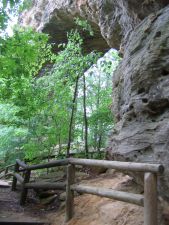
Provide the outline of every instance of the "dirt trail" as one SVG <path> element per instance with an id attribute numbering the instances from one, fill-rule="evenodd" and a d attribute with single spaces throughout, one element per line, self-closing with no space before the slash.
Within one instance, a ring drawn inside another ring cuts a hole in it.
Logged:
<path id="1" fill-rule="evenodd" d="M 61 225 L 65 224 L 70 225 L 143 225 L 143 208 L 138 206 L 105 198 L 100 197 L 87 194 L 83 194 L 75 198 L 75 214 L 73 219 L 67 223 L 64 223 L 65 212 L 64 203 L 58 213 L 50 213 L 48 216 L 49 220 L 51 221 L 53 225 Z M 140 190 L 136 188 L 129 176 L 126 176 L 120 173 L 114 173 L 112 174 L 105 174 L 101 175 L 97 178 L 94 178 L 90 180 L 86 180 L 80 183 L 88 185 L 111 188 L 118 190 L 127 191 L 136 193 L 140 193 Z"/>
<path id="2" fill-rule="evenodd" d="M 0 220 L 11 218 L 14 221 L 46 221 L 51 223 L 51 225 L 117 225 L 143 225 L 143 208 L 134 205 L 92 195 L 85 194 L 75 197 L 75 214 L 72 220 L 67 223 L 64 222 L 65 218 L 65 201 L 60 202 L 59 194 L 55 201 L 49 205 L 44 205 L 39 201 L 37 197 L 33 191 L 29 191 L 29 193 L 26 205 L 23 207 L 19 206 L 20 191 L 15 192 L 11 192 L 9 188 L 0 188 Z M 136 185 L 132 181 L 130 177 L 112 170 L 108 172 L 101 175 L 87 175 L 83 173 L 79 173 L 78 182 L 82 184 L 93 186 L 111 188 L 117 190 L 126 191 L 134 193 L 140 193 L 140 191 Z"/>
<path id="3" fill-rule="evenodd" d="M 0 190 L 0 222 L 2 223 L 1 221 L 22 222 L 47 222 L 48 220 L 46 217 L 46 213 L 44 213 L 45 210 L 40 205 L 35 202 L 34 203 L 34 198 L 30 192 L 27 204 L 26 203 L 25 207 L 20 206 L 19 202 L 20 198 L 20 191 L 12 192 L 10 187 L 2 188 L 1 186 Z"/>

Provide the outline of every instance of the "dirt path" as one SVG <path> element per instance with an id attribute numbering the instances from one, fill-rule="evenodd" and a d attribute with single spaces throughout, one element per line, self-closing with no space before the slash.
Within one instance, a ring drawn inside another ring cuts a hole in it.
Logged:
<path id="1" fill-rule="evenodd" d="M 72 220 L 67 223 L 67 225 L 137 225 L 143 225 L 143 208 L 133 205 L 96 196 L 85 194 L 75 197 L 75 214 Z M 38 221 L 49 222 L 53 225 L 61 225 L 65 224 L 64 220 L 65 216 L 65 201 L 59 201 L 59 195 L 53 203 L 49 205 L 45 205 L 41 204 L 33 191 L 29 191 L 28 199 L 25 207 L 19 206 L 19 202 L 20 192 L 11 192 L 9 188 L 0 189 L 0 220 L 9 218 L 15 221 Z M 83 176 L 84 181 L 81 181 L 82 175 L 78 178 L 79 183 L 81 183 L 92 186 L 104 187 L 111 188 L 117 190 L 126 191 L 136 193 L 140 193 L 140 191 L 135 184 L 134 186 L 131 178 L 120 173 L 116 173 L 115 171 L 108 171 L 110 172 L 97 176 Z"/>
<path id="2" fill-rule="evenodd" d="M 68 225 L 137 225 L 143 225 L 143 208 L 138 206 L 117 201 L 86 194 L 84 194 L 75 198 L 75 213 L 74 217 L 71 221 L 66 224 Z M 122 174 L 118 173 L 112 174 L 104 174 L 96 178 L 90 180 L 86 180 L 81 183 L 93 186 L 105 187 L 114 189 L 118 190 L 127 191 L 135 193 L 140 193 L 140 190 L 136 188 L 133 184 L 131 178 Z M 51 213 L 47 216 L 52 223 L 52 225 L 62 225 L 67 223 L 64 223 L 65 211 L 64 202 L 58 213 Z"/>
<path id="3" fill-rule="evenodd" d="M 27 204 L 23 207 L 19 205 L 20 193 L 20 191 L 14 192 L 11 191 L 9 187 L 7 188 L 2 188 L 1 186 L 0 191 L 0 222 L 3 221 L 24 222 L 47 222 L 48 220 L 46 216 L 46 215 L 48 212 L 46 208 L 44 210 L 44 206 L 40 205 L 36 202 L 35 203 L 34 197 L 31 197 L 31 193 L 29 193 L 29 196 Z M 56 209 L 57 211 L 57 206 Z"/>

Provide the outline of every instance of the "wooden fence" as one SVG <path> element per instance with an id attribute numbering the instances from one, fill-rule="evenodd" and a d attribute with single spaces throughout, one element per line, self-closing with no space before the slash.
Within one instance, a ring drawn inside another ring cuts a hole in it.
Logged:
<path id="1" fill-rule="evenodd" d="M 15 165 L 16 164 L 13 164 L 6 166 L 4 169 L 0 170 L 0 175 L 1 173 L 0 178 L 1 180 L 2 178 L 12 174 L 10 173 L 11 169 L 13 172 L 13 169 L 12 169 Z"/>
<path id="2" fill-rule="evenodd" d="M 33 165 L 28 165 L 23 162 L 16 160 L 14 171 L 12 174 L 13 176 L 12 191 L 16 190 L 17 181 L 21 183 L 22 188 L 21 191 L 20 204 L 24 205 L 26 200 L 28 189 L 57 189 L 61 189 L 66 190 L 66 222 L 72 218 L 74 214 L 74 192 L 85 193 L 91 194 L 121 201 L 138 205 L 144 207 L 144 225 L 158 225 L 157 214 L 157 182 L 158 174 L 163 173 L 164 169 L 163 165 L 157 164 L 138 163 L 130 162 L 109 161 L 105 160 L 81 159 L 70 158 L 66 159 L 54 161 L 45 164 Z M 130 193 L 119 191 L 103 188 L 87 186 L 83 185 L 79 185 L 75 183 L 75 165 L 92 166 L 110 168 L 118 170 L 128 172 L 126 171 L 140 172 L 144 173 L 144 195 Z M 31 171 L 34 170 L 55 167 L 59 166 L 67 166 L 67 178 L 66 183 L 31 183 L 30 181 Z M 23 176 L 19 175 L 23 171 Z"/>

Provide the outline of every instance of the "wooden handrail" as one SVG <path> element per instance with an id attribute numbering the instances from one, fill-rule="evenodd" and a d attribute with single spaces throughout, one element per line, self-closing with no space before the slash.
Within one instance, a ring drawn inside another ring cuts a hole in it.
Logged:
<path id="1" fill-rule="evenodd" d="M 4 174 L 1 176 L 0 175 L 0 179 L 4 178 L 8 176 L 13 176 L 13 173 L 11 172 Z"/>
<path id="2" fill-rule="evenodd" d="M 29 166 L 25 169 L 30 170 L 35 170 L 39 169 L 50 168 L 60 166 L 65 166 L 69 164 L 69 160 L 68 159 L 64 159 L 62 160 L 58 160 L 49 162 L 49 163 L 34 165 Z"/>
<path id="3" fill-rule="evenodd" d="M 60 166 L 65 166 L 69 164 L 75 165 L 94 166 L 99 167 L 110 168 L 120 170 L 140 172 L 147 172 L 158 173 L 162 173 L 164 172 L 164 168 L 163 165 L 159 164 L 142 163 L 128 162 L 113 161 L 105 160 L 100 160 L 86 159 L 68 158 L 70 159 L 65 159 L 52 161 L 47 163 L 34 165 L 30 165 L 30 166 L 21 161 L 17 159 L 16 162 L 17 162 L 19 166 L 23 168 L 23 170 L 22 169 L 19 171 L 29 170 L 35 170 L 39 169 L 50 168 Z"/>
<path id="4" fill-rule="evenodd" d="M 78 192 L 81 193 L 86 193 L 108 198 L 125 202 L 135 204 L 140 206 L 144 206 L 144 197 L 143 195 L 130 193 L 119 191 L 103 188 L 93 187 L 81 185 L 72 185 L 70 189 Z"/>
<path id="5" fill-rule="evenodd" d="M 20 160 L 18 159 L 16 159 L 16 163 L 21 167 L 24 169 L 27 169 L 29 166 Z"/>
<path id="6" fill-rule="evenodd" d="M 0 179 L 6 176 L 13 176 L 14 177 L 22 184 L 24 180 L 22 176 L 20 174 L 16 173 L 8 172 L 10 173 L 4 174 L 4 175 L 0 177 Z"/>
<path id="7" fill-rule="evenodd" d="M 11 164 L 7 166 L 6 165 L 5 169 L 10 168 L 14 166 L 15 166 L 15 164 Z"/>
<path id="8" fill-rule="evenodd" d="M 14 166 L 16 165 L 14 164 L 10 164 L 12 165 L 4 166 L 6 167 L 1 170 L 0 171 L 1 174 L 3 172 Z"/>
<path id="9" fill-rule="evenodd" d="M 61 183 L 57 182 L 59 183 L 40 182 L 38 184 L 38 182 L 36 183 L 29 183 L 25 184 L 25 188 L 30 189 L 37 189 L 52 190 L 50 189 L 65 190 L 66 188 L 66 183 Z"/>
<path id="10" fill-rule="evenodd" d="M 61 190 L 66 189 L 66 184 L 64 183 L 52 183 L 54 184 L 48 183 L 31 183 L 29 182 L 31 173 L 32 170 L 36 170 L 40 169 L 49 168 L 60 166 L 64 166 L 68 165 L 69 161 L 68 159 L 60 160 L 53 161 L 48 163 L 35 165 L 30 165 L 30 166 L 21 161 L 22 160 L 17 159 L 16 162 L 14 171 L 13 176 L 12 190 L 14 191 L 16 188 L 17 180 L 22 184 L 22 188 L 20 202 L 21 205 L 24 205 L 26 200 L 28 189 L 39 189 L 39 188 L 51 190 L 49 189 L 57 189 Z M 24 178 L 18 173 L 20 172 L 24 172 Z M 21 170 L 20 168 L 21 166 Z"/>
<path id="11" fill-rule="evenodd" d="M 164 169 L 163 165 L 159 164 L 138 163 L 132 162 L 124 162 L 116 161 L 100 160 L 86 159 L 82 159 L 70 158 L 69 161 L 70 164 L 76 165 L 93 166 L 97 166 L 101 167 L 114 169 L 127 171 L 144 172 L 161 173 L 165 172 L 164 171 Z"/>

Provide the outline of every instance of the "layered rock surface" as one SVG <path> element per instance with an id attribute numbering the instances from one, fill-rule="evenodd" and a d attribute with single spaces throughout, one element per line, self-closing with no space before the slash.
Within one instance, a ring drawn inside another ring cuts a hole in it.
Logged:
<path id="1" fill-rule="evenodd" d="M 123 60 L 114 75 L 113 80 L 113 112 L 116 117 L 117 123 L 113 132 L 112 135 L 110 146 L 111 157 L 116 160 L 141 162 L 162 163 L 165 167 L 165 175 L 160 178 L 160 182 L 161 194 L 165 196 L 165 198 L 169 199 L 169 194 L 168 190 L 169 184 L 169 103 L 169 6 L 164 9 L 151 15 L 140 24 L 131 35 L 127 45 Z"/>

